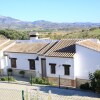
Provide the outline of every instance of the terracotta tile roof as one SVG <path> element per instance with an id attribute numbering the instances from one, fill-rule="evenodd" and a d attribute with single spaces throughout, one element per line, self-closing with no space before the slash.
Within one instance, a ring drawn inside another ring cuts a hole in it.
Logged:
<path id="1" fill-rule="evenodd" d="M 100 51 L 100 43 L 97 43 L 93 41 L 89 40 L 83 40 L 85 41 L 77 42 L 77 44 L 88 48 L 91 49 L 98 51 Z"/>
<path id="2" fill-rule="evenodd" d="M 0 45 L 0 50 L 4 49 L 5 48 L 16 41 L 13 40 L 11 40 L 7 42 L 1 46 Z"/>
<path id="3" fill-rule="evenodd" d="M 61 40 L 56 44 L 45 54 L 46 56 L 57 57 L 69 57 L 70 58 L 71 56 L 72 58 L 75 53 L 75 43 L 81 40 L 79 39 L 64 39 L 66 40 Z"/>
<path id="4" fill-rule="evenodd" d="M 49 44 L 38 53 L 40 55 L 41 55 L 45 54 L 48 50 L 52 48 L 57 42 L 53 42 L 51 43 L 47 43 Z"/>
<path id="5" fill-rule="evenodd" d="M 8 52 L 21 53 L 37 53 L 47 45 L 47 43 L 17 43 L 5 51 Z"/>

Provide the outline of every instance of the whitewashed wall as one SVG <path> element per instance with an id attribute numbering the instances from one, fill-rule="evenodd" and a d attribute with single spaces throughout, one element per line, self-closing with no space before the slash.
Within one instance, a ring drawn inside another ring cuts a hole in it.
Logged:
<path id="1" fill-rule="evenodd" d="M 6 73 L 7 73 L 6 69 L 7 63 L 8 62 L 6 56 L 4 56 L 3 51 L 0 51 L 0 69 L 3 69 L 3 72 Z M 6 61 L 7 61 L 7 62 L 6 63 Z"/>
<path id="2" fill-rule="evenodd" d="M 61 78 L 74 79 L 74 63 L 73 58 L 65 58 L 51 57 L 46 57 L 46 64 L 47 76 L 50 77 L 58 77 L 60 74 Z M 70 68 L 70 75 L 64 75 L 64 68 L 63 64 L 64 64 L 68 65 L 66 64 L 71 65 Z M 50 67 L 49 63 L 55 63 L 56 65 L 56 74 L 51 74 L 51 65 Z"/>
<path id="3" fill-rule="evenodd" d="M 6 67 L 7 65 L 7 57 L 4 56 L 4 51 L 15 44 L 15 42 L 14 42 L 9 45 L 3 48 L 2 49 L 0 52 L 0 69 L 3 69 L 5 74 L 6 73 L 7 73 Z M 7 41 L 0 45 L 1 46 L 10 41 L 9 39 L 8 41 Z"/>
<path id="4" fill-rule="evenodd" d="M 8 57 L 13 58 L 17 58 L 16 63 L 17 68 L 16 69 L 29 70 L 30 70 L 29 62 L 28 59 L 35 59 L 37 56 L 37 54 L 31 54 L 17 53 L 8 53 Z M 9 58 L 8 59 L 8 63 L 7 61 L 8 65 L 7 67 L 6 65 L 6 70 L 7 68 L 11 68 L 11 62 Z M 35 61 L 35 65 L 36 71 L 40 70 L 38 68 L 38 61 L 37 60 Z"/>
<path id="5" fill-rule="evenodd" d="M 76 46 L 76 53 L 74 57 L 74 61 L 75 71 L 75 77 L 78 78 L 85 79 L 89 79 L 89 78 L 88 75 L 89 77 L 89 72 L 93 73 L 94 72 L 98 69 L 100 69 L 100 52 L 94 51 L 96 50 L 89 49 L 85 47 L 77 45 Z"/>
<path id="6" fill-rule="evenodd" d="M 3 56 L 3 51 L 0 51 L 0 69 L 4 69 L 4 73 L 5 71 L 5 63 L 6 65 L 4 54 Z"/>

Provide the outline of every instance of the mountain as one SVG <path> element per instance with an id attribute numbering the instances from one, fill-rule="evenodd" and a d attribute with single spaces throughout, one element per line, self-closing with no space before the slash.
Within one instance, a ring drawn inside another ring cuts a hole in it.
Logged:
<path id="1" fill-rule="evenodd" d="M 0 29 L 6 29 L 4 28 L 13 29 L 33 29 L 34 28 L 45 29 L 43 30 L 48 29 L 55 29 L 59 30 L 59 29 L 63 30 L 70 29 L 68 30 L 72 29 L 76 28 L 74 29 L 85 28 L 100 27 L 100 23 L 90 23 L 88 22 L 84 23 L 80 22 L 72 23 L 59 23 L 53 22 L 42 20 L 40 20 L 32 22 L 23 21 L 16 19 L 10 17 L 0 16 Z"/>
<path id="2" fill-rule="evenodd" d="M 0 28 L 3 28 L 4 30 L 4 28 L 17 29 L 30 28 L 31 28 L 32 24 L 31 22 L 27 22 L 16 19 L 10 17 L 0 16 Z"/>
<path id="3" fill-rule="evenodd" d="M 88 22 L 84 23 L 83 22 L 69 23 L 58 23 L 54 22 L 56 23 L 52 22 L 43 20 L 38 20 L 40 21 L 35 21 L 34 20 L 33 25 L 37 27 L 41 27 L 47 29 L 58 29 L 71 28 L 89 28 L 96 27 L 100 27 L 100 23 L 92 23 Z"/>

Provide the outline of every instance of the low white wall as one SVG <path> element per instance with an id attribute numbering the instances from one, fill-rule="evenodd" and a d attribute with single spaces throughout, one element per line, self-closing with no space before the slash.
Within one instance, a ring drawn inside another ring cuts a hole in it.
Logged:
<path id="1" fill-rule="evenodd" d="M 50 77 L 58 77 L 60 74 L 61 78 L 71 79 L 74 79 L 74 63 L 73 58 L 65 58 L 51 57 L 46 57 L 46 64 L 47 76 Z M 68 65 L 66 64 L 71 65 L 70 68 L 70 75 L 64 75 L 64 68 L 63 64 L 64 64 Z M 50 67 L 49 63 L 55 63 L 56 65 L 56 74 L 51 74 L 51 68 L 50 70 L 51 65 Z"/>
<path id="2" fill-rule="evenodd" d="M 100 69 L 100 52 L 94 51 L 96 50 L 89 49 L 85 47 L 77 45 L 76 46 L 76 53 L 74 57 L 74 61 L 75 71 L 75 77 L 78 78 L 85 79 L 89 79 L 89 72 L 92 73 L 96 71 L 98 69 Z"/>

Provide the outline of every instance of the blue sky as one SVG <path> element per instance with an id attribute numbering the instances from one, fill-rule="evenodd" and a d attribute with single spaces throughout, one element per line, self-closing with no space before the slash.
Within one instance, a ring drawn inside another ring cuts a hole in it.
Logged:
<path id="1" fill-rule="evenodd" d="M 25 21 L 29 21 L 44 20 L 55 22 L 98 22 L 96 23 L 100 22 L 100 0 L 0 0 L 0 15 L 12 17 L 18 19 Z"/>

